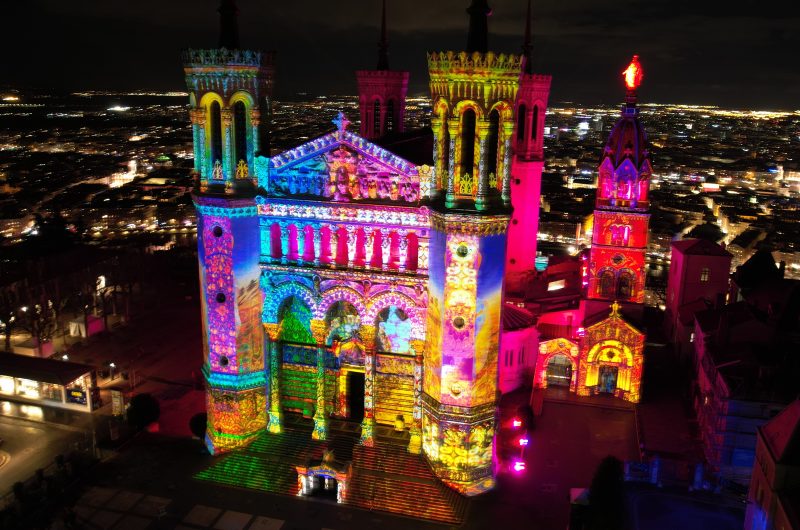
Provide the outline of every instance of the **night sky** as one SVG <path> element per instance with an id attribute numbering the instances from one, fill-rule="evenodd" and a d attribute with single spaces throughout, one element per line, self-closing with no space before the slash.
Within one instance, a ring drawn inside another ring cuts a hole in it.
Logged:
<path id="1" fill-rule="evenodd" d="M 616 103 L 624 97 L 620 74 L 634 52 L 639 54 L 646 74 L 639 101 L 667 103 L 676 102 L 765 109 L 800 109 L 800 2 L 789 0 L 616 0 L 534 0 L 534 48 L 536 72 L 553 74 L 551 102 Z M 3 7 L 0 64 L 0 86 L 65 89 L 184 90 L 179 50 L 188 47 L 216 47 L 218 26 L 217 0 L 12 0 Z M 302 91 L 311 94 L 356 94 L 354 69 L 375 68 L 380 12 L 380 0 L 239 0 L 242 47 L 278 50 L 277 95 L 282 98 Z M 468 0 L 389 0 L 391 68 L 411 70 L 411 95 L 427 92 L 426 50 L 463 50 L 466 38 Z M 527 0 L 489 0 L 494 12 L 490 20 L 490 49 L 519 53 Z"/>

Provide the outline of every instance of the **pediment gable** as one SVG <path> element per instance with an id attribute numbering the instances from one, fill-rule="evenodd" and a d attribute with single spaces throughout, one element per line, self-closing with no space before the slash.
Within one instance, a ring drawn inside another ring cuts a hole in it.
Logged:
<path id="1" fill-rule="evenodd" d="M 334 131 L 289 150 L 270 159 L 266 178 L 259 177 L 259 184 L 270 196 L 307 198 L 347 202 L 354 201 L 365 201 L 417 203 L 420 197 L 420 185 L 417 167 L 412 163 L 348 131 Z"/>

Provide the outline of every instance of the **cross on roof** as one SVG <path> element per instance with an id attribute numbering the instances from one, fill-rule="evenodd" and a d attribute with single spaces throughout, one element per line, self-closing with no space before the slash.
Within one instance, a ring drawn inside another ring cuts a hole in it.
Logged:
<path id="1" fill-rule="evenodd" d="M 343 112 L 340 111 L 336 117 L 332 121 L 337 127 L 338 131 L 341 132 L 345 131 L 351 122 L 347 119 Z"/>

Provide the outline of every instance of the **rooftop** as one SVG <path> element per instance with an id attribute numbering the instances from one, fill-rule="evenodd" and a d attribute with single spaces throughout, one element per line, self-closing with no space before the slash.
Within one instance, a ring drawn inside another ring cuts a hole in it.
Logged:
<path id="1" fill-rule="evenodd" d="M 66 361 L 21 355 L 5 352 L 1 352 L 0 357 L 0 375 L 9 376 L 65 386 L 84 375 L 93 372 L 94 368 L 88 365 Z"/>

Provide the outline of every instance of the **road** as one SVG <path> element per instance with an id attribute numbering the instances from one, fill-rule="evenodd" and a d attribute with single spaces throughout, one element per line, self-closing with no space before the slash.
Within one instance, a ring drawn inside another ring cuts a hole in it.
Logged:
<path id="1" fill-rule="evenodd" d="M 0 495 L 3 495 L 12 489 L 14 482 L 23 481 L 33 476 L 38 468 L 44 468 L 53 462 L 56 455 L 70 451 L 76 441 L 86 441 L 86 434 L 78 428 L 57 425 L 0 415 L 0 437 L 5 441 L 0 449 L 8 454 L 8 461 L 0 470 Z M 17 405 L 2 401 L 0 405 L 4 410 Z M 36 410 L 25 409 L 34 415 Z M 39 407 L 29 407 L 35 409 Z"/>

